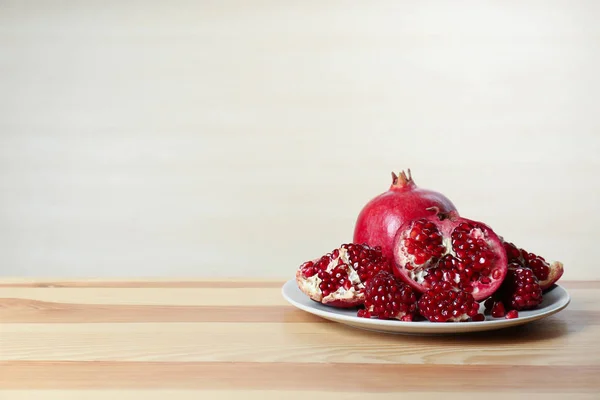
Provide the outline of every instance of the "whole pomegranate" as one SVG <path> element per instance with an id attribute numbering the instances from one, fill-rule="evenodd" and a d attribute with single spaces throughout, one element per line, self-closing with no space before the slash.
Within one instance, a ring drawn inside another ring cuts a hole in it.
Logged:
<path id="1" fill-rule="evenodd" d="M 348 243 L 339 247 L 317 259 L 305 262 L 300 265 L 296 273 L 296 282 L 300 290 L 313 300 L 330 306 L 344 308 L 355 307 L 364 303 L 365 295 L 365 283 L 380 271 L 392 272 L 391 263 L 382 254 L 380 249 L 360 244 Z"/>
<path id="2" fill-rule="evenodd" d="M 409 168 L 408 174 L 403 171 L 398 174 L 392 173 L 393 180 L 389 190 L 379 195 L 368 202 L 359 213 L 355 226 L 353 242 L 366 244 L 373 247 L 377 246 L 381 247 L 384 256 L 393 260 L 393 245 L 394 237 L 398 229 L 404 222 L 429 215 L 428 208 L 436 207 L 443 212 L 455 211 L 456 207 L 449 199 L 440 193 L 418 187 L 413 180 Z"/>
<path id="3" fill-rule="evenodd" d="M 490 227 L 481 222 L 470 220 L 459 216 L 457 212 L 443 213 L 432 207 L 429 216 L 409 221 L 400 226 L 396 236 L 393 249 L 395 260 L 394 270 L 397 276 L 422 294 L 439 282 L 448 282 L 460 290 L 471 294 L 476 301 L 484 300 L 493 294 L 501 285 L 507 273 L 507 256 L 501 240 Z"/>

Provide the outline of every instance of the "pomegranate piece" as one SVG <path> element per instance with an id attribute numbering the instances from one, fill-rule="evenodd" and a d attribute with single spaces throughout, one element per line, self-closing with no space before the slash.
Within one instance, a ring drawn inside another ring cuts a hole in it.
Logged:
<path id="1" fill-rule="evenodd" d="M 418 302 L 418 309 L 420 314 L 431 322 L 462 322 L 474 318 L 480 321 L 479 312 L 479 303 L 476 302 L 471 294 L 466 292 L 457 290 L 454 286 L 447 282 L 438 282 L 431 289 L 425 292 Z"/>
<path id="2" fill-rule="evenodd" d="M 506 312 L 505 309 L 504 304 L 501 302 L 495 302 L 491 310 L 491 315 L 495 318 L 499 318 L 504 317 Z"/>
<path id="3" fill-rule="evenodd" d="M 548 262 L 542 257 L 517 247 L 517 246 L 510 242 L 505 241 L 504 245 L 507 255 L 509 263 L 513 262 L 517 263 L 521 266 L 531 269 L 539 281 L 539 284 L 542 290 L 546 290 L 560 279 L 565 271 L 562 263 L 558 261 Z"/>
<path id="4" fill-rule="evenodd" d="M 516 310 L 512 310 L 508 312 L 505 317 L 507 319 L 511 319 L 518 318 L 518 311 Z"/>
<path id="5" fill-rule="evenodd" d="M 364 303 L 364 284 L 378 272 L 383 271 L 391 272 L 391 266 L 389 262 L 382 254 L 381 249 L 359 244 L 343 244 L 331 252 L 317 259 L 303 263 L 296 272 L 296 282 L 300 290 L 313 300 L 331 306 L 344 308 L 355 307 Z"/>
<path id="6" fill-rule="evenodd" d="M 381 319 L 397 319 L 405 321 L 412 321 L 415 314 L 416 308 L 417 295 L 410 286 L 396 279 L 391 272 L 385 271 L 380 271 L 371 279 L 366 282 L 365 289 L 365 310 L 359 310 L 358 316 L 367 318 L 374 317 Z"/>
<path id="7" fill-rule="evenodd" d="M 542 290 L 534 273 L 531 269 L 522 267 L 517 263 L 509 263 L 508 274 L 498 293 L 502 300 L 509 310 L 525 310 L 535 308 L 543 301 Z"/>
<path id="8" fill-rule="evenodd" d="M 457 212 L 443 213 L 434 208 L 430 210 L 430 216 L 409 221 L 401 226 L 396 235 L 394 246 L 395 274 L 418 291 L 422 293 L 430 289 L 438 282 L 449 282 L 460 290 L 471 293 L 476 301 L 481 301 L 489 297 L 500 287 L 507 273 L 507 257 L 502 242 L 490 227 L 483 223 L 460 217 Z"/>
<path id="9" fill-rule="evenodd" d="M 472 321 L 477 322 L 485 321 L 486 318 L 485 317 L 483 314 L 478 314 L 473 317 L 472 316 Z"/>
<path id="10" fill-rule="evenodd" d="M 399 227 L 408 220 L 429 216 L 428 208 L 435 207 L 444 212 L 454 211 L 457 209 L 448 198 L 438 192 L 418 187 L 413 180 L 409 169 L 408 174 L 403 171 L 398 174 L 392 173 L 392 183 L 389 190 L 377 196 L 368 202 L 359 213 L 355 226 L 353 239 L 354 243 L 364 243 L 373 247 L 378 246 L 382 248 L 383 255 L 388 259 L 393 260 L 393 249 L 394 237 Z"/>

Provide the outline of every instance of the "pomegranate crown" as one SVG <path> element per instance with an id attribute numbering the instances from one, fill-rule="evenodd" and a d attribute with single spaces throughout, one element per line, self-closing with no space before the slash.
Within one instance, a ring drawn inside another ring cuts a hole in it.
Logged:
<path id="1" fill-rule="evenodd" d="M 401 171 L 398 175 L 394 172 L 392 172 L 392 183 L 391 188 L 396 189 L 401 189 L 415 184 L 411 174 L 411 170 L 407 168 L 407 172 Z"/>

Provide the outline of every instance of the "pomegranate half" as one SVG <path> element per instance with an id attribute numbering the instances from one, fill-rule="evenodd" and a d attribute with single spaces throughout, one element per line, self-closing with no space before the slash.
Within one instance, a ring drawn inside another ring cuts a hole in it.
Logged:
<path id="1" fill-rule="evenodd" d="M 395 238 L 394 246 L 395 274 L 422 294 L 439 282 L 448 282 L 458 289 L 472 294 L 475 301 L 481 301 L 493 294 L 501 285 L 507 274 L 507 257 L 501 240 L 490 227 L 483 223 L 460 217 L 457 212 L 443 213 L 433 207 L 428 217 L 408 221 L 400 227 Z"/>

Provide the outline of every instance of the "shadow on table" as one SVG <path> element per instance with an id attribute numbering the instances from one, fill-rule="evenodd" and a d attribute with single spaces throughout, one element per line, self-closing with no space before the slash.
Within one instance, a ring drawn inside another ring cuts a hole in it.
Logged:
<path id="1" fill-rule="evenodd" d="M 356 329 L 361 335 L 365 335 L 365 338 L 372 338 L 375 340 L 388 342 L 401 340 L 405 343 L 410 341 L 416 345 L 425 344 L 455 344 L 458 342 L 467 342 L 473 344 L 484 344 L 505 343 L 509 341 L 516 344 L 521 344 L 554 339 L 565 335 L 583 330 L 587 325 L 583 323 L 573 323 L 566 318 L 568 312 L 563 312 L 564 315 L 550 317 L 544 320 L 535 321 L 528 324 L 491 331 L 448 334 L 392 334 Z M 345 330 L 350 329 L 355 329 L 342 325 L 338 325 L 335 329 Z"/>

